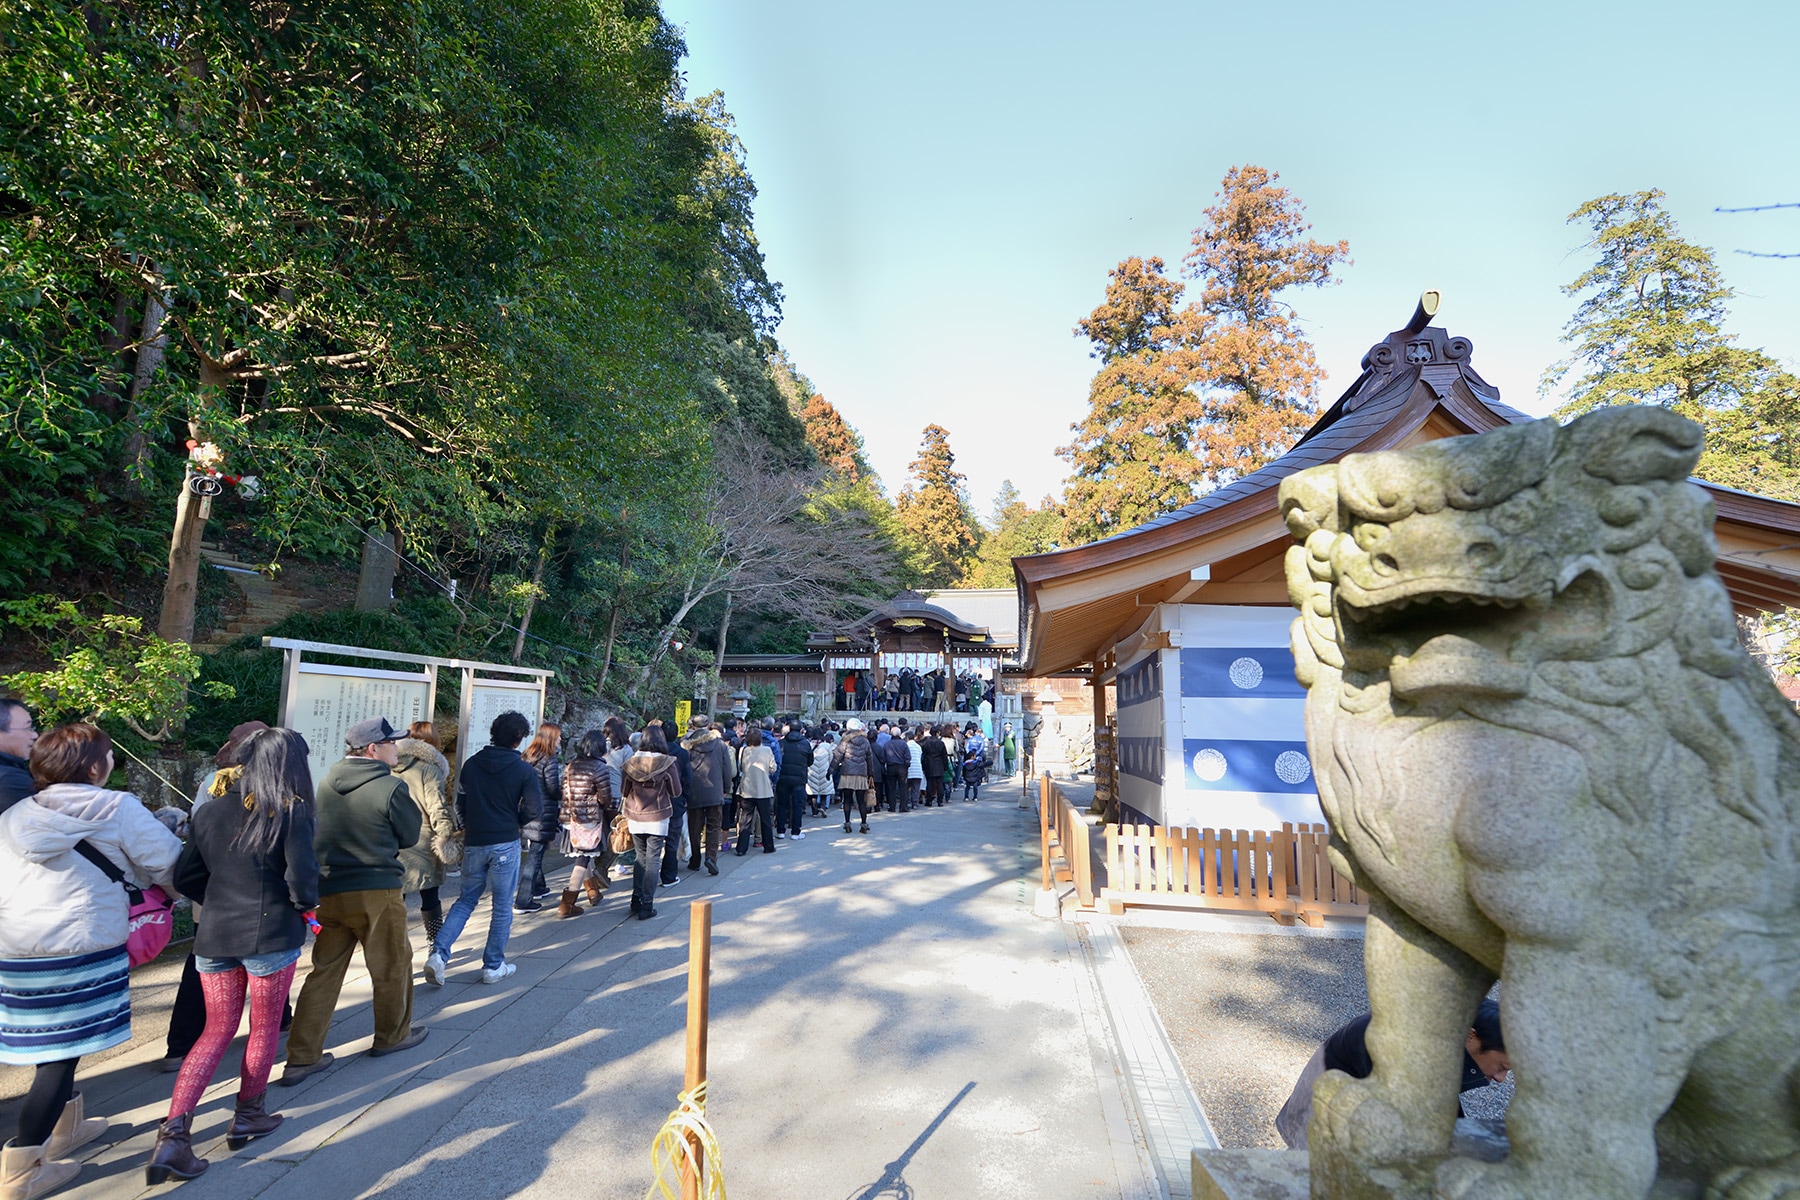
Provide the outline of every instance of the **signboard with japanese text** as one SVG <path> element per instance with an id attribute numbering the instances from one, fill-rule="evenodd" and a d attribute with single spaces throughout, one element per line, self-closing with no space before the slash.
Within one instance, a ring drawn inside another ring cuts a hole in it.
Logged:
<path id="1" fill-rule="evenodd" d="M 412 721 L 430 719 L 433 681 L 430 674 L 302 662 L 292 678 L 284 723 L 302 734 L 308 744 L 311 773 L 316 787 L 330 765 L 345 756 L 345 732 L 356 722 L 374 717 L 384 717 L 402 733 Z"/>
<path id="2" fill-rule="evenodd" d="M 531 736 L 542 721 L 544 705 L 544 688 L 541 681 L 505 680 L 472 677 L 465 671 L 461 727 L 458 748 L 458 762 L 466 761 L 469 756 L 490 743 L 490 727 L 496 718 L 508 711 L 521 712 L 531 723 Z"/>

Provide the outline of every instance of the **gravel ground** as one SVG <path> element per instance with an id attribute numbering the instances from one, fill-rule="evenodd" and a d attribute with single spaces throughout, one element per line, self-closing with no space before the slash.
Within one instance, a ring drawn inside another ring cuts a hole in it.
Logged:
<path id="1" fill-rule="evenodd" d="M 1123 939 L 1221 1145 L 1227 1148 L 1283 1147 L 1272 1122 L 1305 1064 L 1324 1037 L 1368 1007 L 1361 940 L 1203 932 L 1123 926 Z M 1503 1117 L 1513 1087 L 1510 1082 L 1464 1094 L 1463 1105 L 1469 1116 Z"/>

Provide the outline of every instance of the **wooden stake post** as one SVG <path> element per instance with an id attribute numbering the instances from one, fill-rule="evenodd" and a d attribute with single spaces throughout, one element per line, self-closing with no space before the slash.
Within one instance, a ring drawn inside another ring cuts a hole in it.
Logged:
<path id="1" fill-rule="evenodd" d="M 699 899 L 690 906 L 690 955 L 688 968 L 686 1061 L 683 1091 L 691 1091 L 707 1078 L 707 1048 L 712 918 L 712 901 Z M 698 1172 L 684 1166 L 682 1172 L 682 1200 L 698 1200 L 701 1181 Z M 701 1148 L 694 1136 L 689 1134 L 689 1143 L 694 1163 L 701 1162 Z"/>

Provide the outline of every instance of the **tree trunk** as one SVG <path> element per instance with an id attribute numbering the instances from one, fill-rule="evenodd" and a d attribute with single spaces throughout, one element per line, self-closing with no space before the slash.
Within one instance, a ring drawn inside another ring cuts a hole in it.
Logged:
<path id="1" fill-rule="evenodd" d="M 139 473 L 146 464 L 148 443 L 147 425 L 143 415 L 140 399 L 164 361 L 168 336 L 163 328 L 166 311 L 163 296 L 153 291 L 147 294 L 133 376 L 127 392 L 128 412 L 127 419 L 132 427 L 126 446 L 127 469 Z"/>
<path id="2" fill-rule="evenodd" d="M 713 592 L 708 584 L 700 587 L 686 597 L 674 615 L 669 618 L 660 630 L 649 658 L 641 669 L 633 686 L 628 693 L 628 698 L 635 700 L 649 681 L 668 648 L 668 644 L 683 620 L 693 607 Z"/>
<path id="3" fill-rule="evenodd" d="M 603 694 L 612 663 L 620 614 L 619 593 L 625 588 L 625 575 L 630 559 L 630 543 L 628 534 L 621 542 L 620 563 L 620 575 L 609 620 L 609 626 L 603 660 L 603 664 L 596 693 Z"/>
<path id="4" fill-rule="evenodd" d="M 188 484 L 194 476 L 191 470 L 185 470 L 177 503 L 169 557 L 169 568 L 157 634 L 167 641 L 191 642 L 194 634 L 198 576 L 201 560 L 200 546 L 211 507 L 211 497 L 197 494 Z"/>
<path id="5" fill-rule="evenodd" d="M 385 612 L 390 610 L 393 596 L 393 587 L 397 566 L 396 536 L 393 532 L 384 530 L 377 534 L 364 531 L 360 573 L 355 605 L 356 611 L 373 612 Z"/>
<path id="6" fill-rule="evenodd" d="M 733 593 L 728 590 L 725 594 L 725 606 L 718 632 L 714 664 L 707 695 L 704 702 L 707 715 L 712 715 L 716 693 L 722 679 L 723 661 L 725 656 L 729 626 L 733 612 Z"/>
<path id="7" fill-rule="evenodd" d="M 521 661 L 529 628 L 548 559 L 554 542 L 555 531 L 553 526 L 545 534 L 531 580 L 532 587 L 525 604 L 517 634 L 511 660 L 516 665 Z"/>

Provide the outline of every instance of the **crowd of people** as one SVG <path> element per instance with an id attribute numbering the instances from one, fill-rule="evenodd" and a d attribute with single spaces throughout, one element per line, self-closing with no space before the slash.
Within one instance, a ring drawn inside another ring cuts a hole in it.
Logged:
<path id="1" fill-rule="evenodd" d="M 938 712 L 977 713 L 985 696 L 991 700 L 990 686 L 977 672 L 965 671 L 950 675 L 943 669 L 925 672 L 906 667 L 886 672 L 879 682 L 869 670 L 846 670 L 836 687 L 836 697 L 844 711 L 871 712 Z"/>
<path id="2" fill-rule="evenodd" d="M 841 811 L 843 831 L 868 832 L 871 815 L 976 799 L 994 764 L 1010 775 L 1017 754 L 1010 724 L 996 746 L 972 723 L 909 724 L 907 718 L 814 725 L 695 716 L 683 737 L 657 719 L 634 731 L 618 716 L 581 735 L 565 763 L 561 727 L 505 712 L 491 724 L 488 743 L 454 770 L 430 721 L 399 731 L 379 716 L 349 726 L 342 755 L 314 784 L 304 737 L 254 720 L 235 727 L 189 809 L 148 809 L 134 794 L 106 787 L 116 765 L 110 736 L 93 724 L 71 724 L 40 735 L 23 703 L 0 699 L 0 1063 L 35 1068 L 14 1135 L 0 1151 L 0 1200 L 32 1200 L 68 1183 L 80 1170 L 71 1153 L 104 1133 L 108 1121 L 88 1115 L 74 1081 L 79 1060 L 130 1040 L 130 967 L 141 960 L 133 935 L 147 897 L 191 901 L 196 933 L 172 1010 L 163 1067 L 177 1077 L 145 1171 L 148 1184 L 196 1178 L 209 1164 L 193 1152 L 191 1118 L 248 1009 L 249 1029 L 227 1144 L 232 1151 L 273 1132 L 284 1118 L 265 1103 L 283 1032 L 289 1037 L 279 1085 L 292 1086 L 333 1064 L 325 1045 L 352 955 L 359 946 L 371 980 L 375 1057 L 414 1049 L 430 1031 L 413 1023 L 414 964 L 406 896 L 416 895 L 427 940 L 423 981 L 441 986 L 459 938 L 484 898 L 490 909 L 479 978 L 495 985 L 515 972 L 507 952 L 514 915 L 539 912 L 556 892 L 543 874 L 544 853 L 554 843 L 572 865 L 554 913 L 567 920 L 598 904 L 615 873 L 629 860 L 632 915 L 653 918 L 658 887 L 677 884 L 681 866 L 718 875 L 718 855 L 805 839 L 804 821 Z M 291 1009 L 288 994 L 310 931 L 310 970 Z M 454 877 L 459 891 L 446 912 L 439 893 Z"/>

